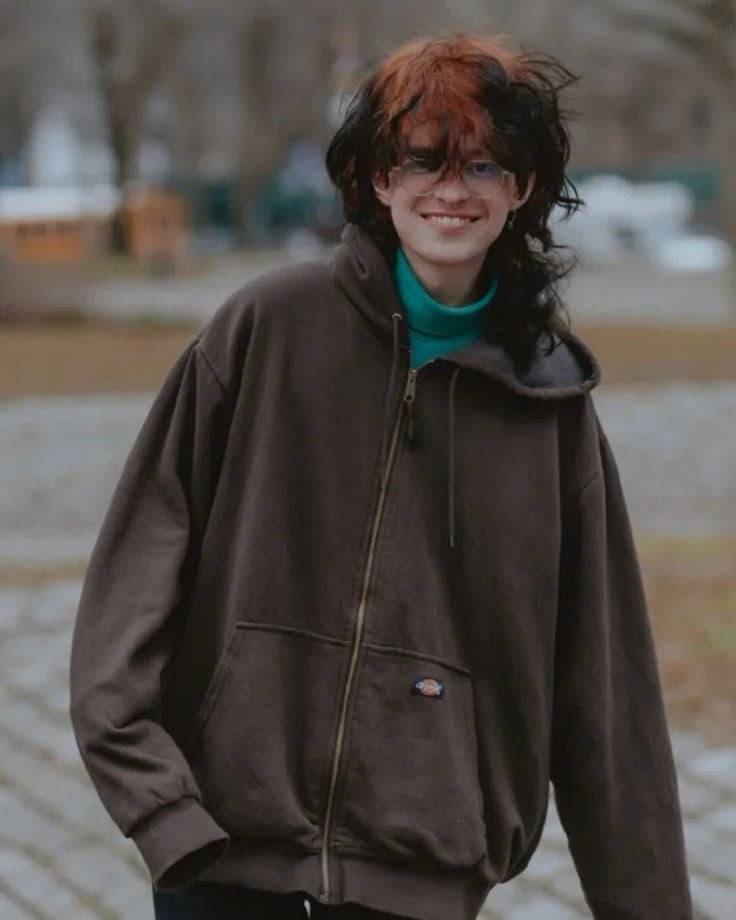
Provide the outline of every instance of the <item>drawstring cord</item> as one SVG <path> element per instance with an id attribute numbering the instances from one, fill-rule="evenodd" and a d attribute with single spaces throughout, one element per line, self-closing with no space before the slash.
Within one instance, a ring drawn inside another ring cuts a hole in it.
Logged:
<path id="1" fill-rule="evenodd" d="M 456 526 L 455 503 L 455 418 L 454 400 L 456 384 L 461 368 L 457 367 L 453 370 L 448 393 L 448 536 L 450 547 L 454 549 L 456 545 L 455 532 Z"/>
<path id="2" fill-rule="evenodd" d="M 384 407 L 380 461 L 380 475 L 382 487 L 385 486 L 388 446 L 390 434 L 392 411 L 392 398 L 395 387 L 399 361 L 399 324 L 402 318 L 400 313 L 394 312 L 392 316 L 392 361 Z"/>
<path id="3" fill-rule="evenodd" d="M 399 361 L 399 325 L 403 316 L 395 311 L 392 315 L 392 361 L 384 407 L 380 459 L 380 477 L 382 489 L 386 484 L 386 480 L 390 431 L 392 427 L 392 398 L 395 390 Z M 448 394 L 448 536 L 450 548 L 456 548 L 456 539 L 455 482 L 456 478 L 455 461 L 455 393 L 457 381 L 461 368 L 456 366 L 451 377 Z"/>

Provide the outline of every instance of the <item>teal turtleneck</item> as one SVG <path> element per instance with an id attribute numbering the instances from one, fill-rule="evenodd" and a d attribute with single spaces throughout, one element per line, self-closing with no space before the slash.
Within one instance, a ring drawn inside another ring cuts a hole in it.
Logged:
<path id="1" fill-rule="evenodd" d="M 424 288 L 414 272 L 401 247 L 397 251 L 395 266 L 395 278 L 399 295 L 404 307 L 409 333 L 412 367 L 417 368 L 432 359 L 469 345 L 481 337 L 485 309 L 495 296 L 499 280 L 494 278 L 487 293 L 479 300 L 469 305 L 448 307 L 435 300 Z"/>

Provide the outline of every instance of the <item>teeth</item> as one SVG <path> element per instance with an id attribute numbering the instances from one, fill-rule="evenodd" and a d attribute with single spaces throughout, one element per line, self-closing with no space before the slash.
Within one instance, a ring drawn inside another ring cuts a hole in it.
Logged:
<path id="1" fill-rule="evenodd" d="M 450 216 L 446 215 L 426 215 L 426 219 L 435 223 L 448 226 L 461 226 L 472 222 L 472 218 Z"/>

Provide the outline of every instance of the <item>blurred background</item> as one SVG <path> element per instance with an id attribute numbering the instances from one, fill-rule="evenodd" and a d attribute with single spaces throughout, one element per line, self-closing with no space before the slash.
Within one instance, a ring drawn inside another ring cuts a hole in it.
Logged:
<path id="1" fill-rule="evenodd" d="M 697 917 L 731 920 L 736 912 L 736 268 L 736 0 L 251 0 L 0 0 L 0 815 L 0 918 L 151 918 L 147 881 L 135 851 L 115 831 L 85 780 L 68 724 L 67 664 L 73 616 L 86 561 L 125 454 L 166 371 L 197 330 L 232 291 L 263 270 L 326 253 L 340 235 L 341 214 L 323 167 L 324 152 L 359 77 L 383 53 L 409 37 L 463 29 L 514 34 L 526 48 L 551 52 L 582 78 L 565 100 L 575 113 L 571 170 L 587 208 L 568 222 L 555 222 L 557 240 L 576 249 L 580 265 L 564 289 L 572 325 L 600 357 L 605 378 L 595 400 L 619 461 L 647 589 L 678 768 Z M 554 811 L 539 850 L 523 878 L 492 893 L 484 917 L 554 920 L 588 916 Z"/>

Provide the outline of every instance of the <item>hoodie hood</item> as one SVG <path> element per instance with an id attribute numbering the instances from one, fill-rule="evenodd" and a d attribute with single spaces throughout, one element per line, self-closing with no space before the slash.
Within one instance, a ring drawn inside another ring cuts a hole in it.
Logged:
<path id="1" fill-rule="evenodd" d="M 486 375 L 517 394 L 536 399 L 561 399 L 589 392 L 600 382 L 600 367 L 594 355 L 577 336 L 567 332 L 554 335 L 552 350 L 546 341 L 539 342 L 531 359 L 525 364 L 518 364 L 501 344 L 483 339 L 439 359 Z M 355 225 L 349 224 L 344 229 L 341 240 L 330 261 L 330 270 L 334 279 L 361 320 L 377 335 L 390 340 L 396 333 L 393 317 L 404 313 L 391 270 L 384 255 L 367 233 Z M 409 350 L 407 322 L 400 322 L 398 331 L 400 347 Z"/>

